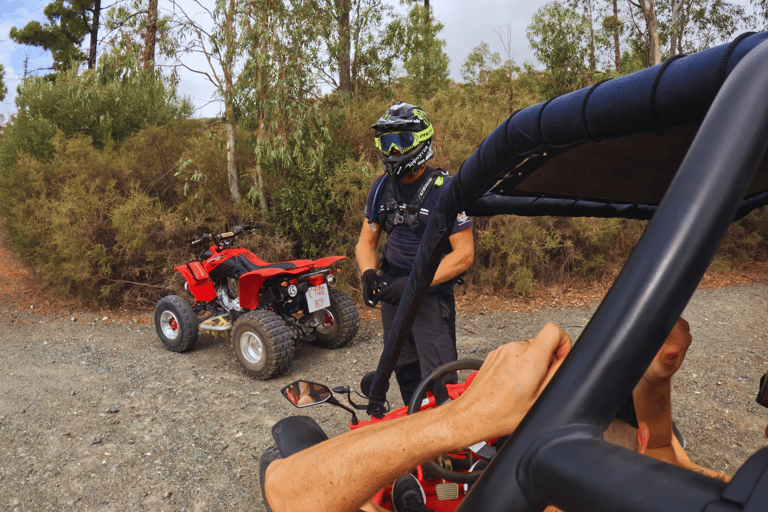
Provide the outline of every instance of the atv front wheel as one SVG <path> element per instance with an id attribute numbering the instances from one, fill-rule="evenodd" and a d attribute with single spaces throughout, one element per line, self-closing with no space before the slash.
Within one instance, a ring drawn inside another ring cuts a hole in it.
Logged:
<path id="1" fill-rule="evenodd" d="M 166 348 L 175 352 L 184 352 L 190 350 L 197 341 L 198 335 L 197 317 L 188 302 L 178 295 L 171 295 L 163 298 L 156 304 L 154 319 L 157 333 Z"/>
<path id="2" fill-rule="evenodd" d="M 274 312 L 266 310 L 253 310 L 237 319 L 234 323 L 231 335 L 233 349 L 241 365 L 248 374 L 262 380 L 266 380 L 281 375 L 287 371 L 290 366 L 294 346 L 290 331 L 284 321 Z"/>
<path id="3" fill-rule="evenodd" d="M 276 445 L 272 445 L 264 451 L 259 460 L 259 478 L 263 501 L 267 512 L 273 512 L 267 500 L 265 492 L 265 477 L 268 466 L 276 460 L 283 458 Z"/>
<path id="4" fill-rule="evenodd" d="M 326 348 L 336 349 L 347 345 L 355 336 L 359 327 L 359 317 L 357 308 L 353 300 L 341 291 L 329 289 L 330 307 L 311 313 L 318 324 L 313 331 L 317 344 Z"/>

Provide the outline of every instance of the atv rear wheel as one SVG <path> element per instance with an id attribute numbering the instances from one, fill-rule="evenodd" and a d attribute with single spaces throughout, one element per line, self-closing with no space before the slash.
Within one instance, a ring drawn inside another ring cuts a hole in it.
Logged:
<path id="1" fill-rule="evenodd" d="M 262 380 L 266 380 L 281 375 L 287 371 L 290 366 L 294 346 L 289 328 L 281 318 L 272 311 L 264 310 L 255 310 L 249 312 L 235 321 L 231 333 L 232 347 L 241 365 L 248 374 Z"/>
<path id="2" fill-rule="evenodd" d="M 283 458 L 278 449 L 274 444 L 266 449 L 259 459 L 259 478 L 263 502 L 267 512 L 273 512 L 269 504 L 268 504 L 265 492 L 265 484 L 264 484 L 266 472 L 269 465 L 276 460 Z"/>
<path id="3" fill-rule="evenodd" d="M 355 337 L 359 327 L 359 317 L 357 308 L 353 300 L 342 292 L 334 289 L 329 290 L 330 307 L 311 313 L 319 324 L 313 331 L 317 344 L 323 347 L 333 349 L 345 346 Z"/>
<path id="4" fill-rule="evenodd" d="M 198 335 L 197 317 L 188 302 L 178 295 L 171 295 L 163 298 L 156 304 L 154 319 L 157 333 L 166 348 L 175 352 L 184 352 L 190 350 L 197 341 Z"/>

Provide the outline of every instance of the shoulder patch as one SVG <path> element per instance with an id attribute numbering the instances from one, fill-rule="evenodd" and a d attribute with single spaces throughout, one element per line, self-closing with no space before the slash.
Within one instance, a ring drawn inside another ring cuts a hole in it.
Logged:
<path id="1" fill-rule="evenodd" d="M 444 183 L 444 179 L 443 176 L 438 176 L 435 181 L 434 185 L 436 186 L 440 186 Z"/>

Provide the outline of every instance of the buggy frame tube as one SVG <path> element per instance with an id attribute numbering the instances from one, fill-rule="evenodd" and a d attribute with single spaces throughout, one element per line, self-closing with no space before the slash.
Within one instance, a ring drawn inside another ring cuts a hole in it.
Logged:
<path id="1" fill-rule="evenodd" d="M 585 471 L 580 480 L 557 478 L 559 467 L 583 465 L 574 447 L 565 443 L 562 463 L 553 463 L 556 453 L 541 451 L 549 457 L 538 458 L 539 448 L 550 441 L 551 433 L 575 425 L 592 425 L 594 437 L 606 428 L 644 372 L 685 307 L 706 270 L 740 203 L 768 146 L 768 41 L 751 50 L 731 73 L 712 104 L 688 152 L 657 211 L 623 269 L 566 360 L 515 433 L 508 440 L 460 506 L 458 512 L 481 510 L 488 512 L 530 512 L 543 510 L 545 504 L 566 505 L 571 512 L 628 510 L 625 505 L 607 499 L 617 492 L 599 479 L 601 472 L 590 476 Z M 674 506 L 664 501 L 668 493 L 648 494 L 655 477 L 643 475 L 641 485 L 628 480 L 622 492 L 627 503 L 643 503 L 633 510 L 652 512 L 670 510 L 703 511 L 701 500 Z M 673 481 L 678 493 L 698 496 L 702 491 L 701 480 L 665 468 L 664 473 Z M 611 457 L 614 449 L 588 443 L 596 460 L 616 462 L 626 457 Z M 589 492 L 592 503 L 560 503 L 567 493 Z M 631 475 L 628 464 L 615 464 Z M 563 487 L 555 492 L 551 487 L 553 482 Z M 718 489 L 720 484 L 712 478 L 712 489 Z M 603 475 L 614 467 L 609 465 L 602 471 Z"/>

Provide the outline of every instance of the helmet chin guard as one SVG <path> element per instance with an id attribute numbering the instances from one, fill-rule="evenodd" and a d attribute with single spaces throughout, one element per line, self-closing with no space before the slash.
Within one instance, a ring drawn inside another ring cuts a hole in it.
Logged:
<path id="1" fill-rule="evenodd" d="M 420 167 L 424 164 L 432 157 L 434 153 L 431 146 L 431 139 L 420 144 L 415 148 L 404 155 L 385 155 L 380 152 L 380 159 L 384 165 L 386 171 L 391 177 L 397 181 L 417 172 Z"/>

